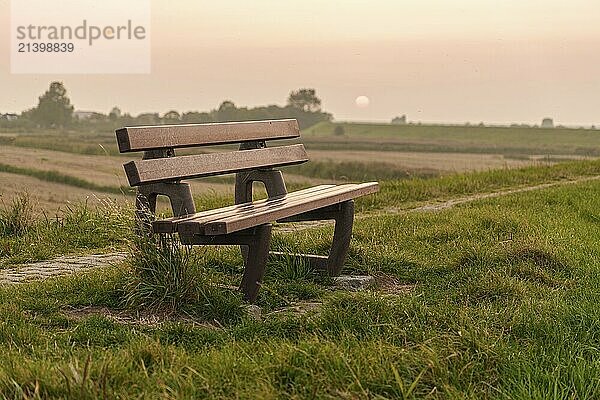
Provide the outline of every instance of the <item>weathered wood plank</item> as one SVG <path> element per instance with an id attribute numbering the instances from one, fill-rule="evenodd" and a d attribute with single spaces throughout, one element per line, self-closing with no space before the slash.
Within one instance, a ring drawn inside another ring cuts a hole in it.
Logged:
<path id="1" fill-rule="evenodd" d="M 256 210 L 243 211 L 237 214 L 214 220 L 209 221 L 205 223 L 201 222 L 197 223 L 193 220 L 178 224 L 178 230 L 181 235 L 192 235 L 200 229 L 205 235 L 221 235 L 231 233 L 251 227 L 264 224 L 297 214 L 325 207 L 361 196 L 377 192 L 379 188 L 378 183 L 374 182 L 369 183 L 341 185 L 334 188 L 321 191 L 303 198 L 294 199 L 280 204 L 275 204 L 271 207 L 266 206 Z"/>
<path id="2" fill-rule="evenodd" d="M 120 153 L 165 148 L 176 148 L 246 142 L 251 141 L 260 141 L 296 138 L 300 136 L 299 126 L 295 119 L 217 123 L 146 126 L 128 127 L 115 130 Z"/>
<path id="3" fill-rule="evenodd" d="M 168 158 L 151 159 L 131 162 L 123 165 L 131 186 L 137 186 L 141 184 L 220 175 L 262 168 L 299 164 L 309 160 L 303 145 L 297 145 L 231 152 L 194 155 Z"/>
<path id="4" fill-rule="evenodd" d="M 186 223 L 184 231 L 178 229 L 179 233 L 186 235 L 198 234 L 202 235 L 205 234 L 204 227 L 208 222 L 219 220 L 232 216 L 241 216 L 248 215 L 268 209 L 273 209 L 292 202 L 306 201 L 317 195 L 323 195 L 332 191 L 336 191 L 340 187 L 333 185 L 325 185 L 309 189 L 297 195 L 291 195 L 268 199 L 265 201 L 246 203 L 245 207 L 227 211 L 222 213 L 214 213 L 185 221 L 179 224 Z"/>
<path id="5" fill-rule="evenodd" d="M 172 217 L 154 221 L 152 222 L 154 233 L 165 233 L 169 234 L 177 232 L 177 225 L 183 222 L 202 219 L 210 217 L 219 218 L 243 211 L 258 208 L 270 202 L 284 198 L 291 199 L 336 186 L 336 185 L 321 185 L 313 187 L 289 193 L 287 195 L 275 198 L 260 200 L 253 202 L 239 204 L 200 212 L 183 217 Z"/>

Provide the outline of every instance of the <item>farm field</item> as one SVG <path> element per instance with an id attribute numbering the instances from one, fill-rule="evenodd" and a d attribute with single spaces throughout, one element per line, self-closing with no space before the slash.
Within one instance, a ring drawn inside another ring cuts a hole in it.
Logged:
<path id="1" fill-rule="evenodd" d="M 9 201 L 12 194 L 25 191 L 30 195 L 32 201 L 40 203 L 40 206 L 50 211 L 55 212 L 64 207 L 66 200 L 73 203 L 89 200 L 109 198 L 132 202 L 134 193 L 130 188 L 121 165 L 128 160 L 122 157 L 106 155 L 91 155 L 72 153 L 65 153 L 59 151 L 11 146 L 3 146 L 0 152 L 1 156 L 0 171 L 14 172 L 0 176 L 0 184 L 4 184 L 7 190 L 2 192 L 3 201 Z M 197 181 L 191 181 L 192 188 L 198 193 L 232 193 L 230 186 L 222 183 Z"/>
<path id="2" fill-rule="evenodd" d="M 591 158 L 600 141 L 595 131 L 530 129 L 524 134 L 523 128 L 486 128 L 474 127 L 408 126 L 321 123 L 302 132 L 311 161 L 307 164 L 286 169 L 286 176 L 291 189 L 319 183 L 370 180 L 390 180 L 424 176 L 431 177 L 460 172 L 524 167 L 531 165 L 549 165 L 557 162 Z M 56 213 L 66 201 L 75 202 L 98 197 L 119 197 L 130 192 L 121 164 L 131 159 L 140 158 L 138 154 L 118 155 L 113 132 L 58 132 L 48 131 L 41 133 L 3 133 L 0 137 L 0 184 L 6 188 L 2 193 L 2 201 L 7 202 L 17 191 L 27 191 L 42 208 Z M 232 193 L 232 177 L 191 181 L 195 194 L 216 193 L 225 194 Z M 337 125 L 344 126 L 345 134 L 341 138 L 332 134 Z M 570 143 L 561 146 L 547 147 L 545 139 L 557 143 Z M 438 145 L 450 150 L 441 152 Z M 204 151 L 220 151 L 213 148 Z M 20 180 L 17 176 L 29 177 Z M 482 145 L 474 149 L 473 144 Z"/>
<path id="3" fill-rule="evenodd" d="M 313 150 L 309 150 L 309 156 L 319 161 L 348 162 L 379 163 L 385 163 L 400 169 L 405 169 L 409 171 L 430 171 L 434 174 L 486 170 L 490 169 L 513 168 L 539 164 L 548 164 L 559 160 L 560 156 L 549 162 L 542 156 L 534 156 L 519 158 L 506 157 L 501 154 L 446 153 L 435 152 L 365 151 L 354 150 L 340 151 Z M 565 156 L 565 160 L 582 159 L 585 157 Z"/>
<path id="4" fill-rule="evenodd" d="M 385 151 L 414 151 L 478 153 L 487 153 L 521 157 L 525 155 L 570 155 L 595 156 L 600 155 L 600 130 L 557 128 L 547 129 L 523 127 L 501 127 L 422 125 L 401 125 L 362 123 L 338 123 L 322 122 L 303 131 L 303 135 L 310 147 L 321 148 L 334 145 L 341 149 L 359 149 Z M 335 134 L 336 127 L 342 127 L 344 135 Z"/>
<path id="5" fill-rule="evenodd" d="M 258 302 L 261 318 L 250 316 L 237 293 L 226 288 L 239 282 L 241 259 L 235 247 L 200 250 L 181 260 L 181 286 L 169 295 L 178 297 L 175 308 L 151 308 L 131 302 L 136 259 L 144 255 L 135 252 L 124 264 L 76 276 L 57 278 L 41 283 L 0 287 L 0 342 L 5 349 L 0 355 L 0 392 L 10 397 L 108 398 L 146 396 L 173 398 L 507 398 L 539 399 L 596 398 L 600 393 L 597 345 L 599 264 L 599 161 L 582 161 L 499 171 L 486 171 L 383 183 L 381 193 L 360 202 L 346 273 L 375 275 L 376 281 L 370 289 L 356 292 L 333 288 L 330 280 L 300 264 L 272 260 Z M 42 221 L 26 227 L 19 235 L 0 234 L 0 253 L 9 264 L 79 252 L 127 251 L 132 238 L 130 205 L 74 211 L 58 224 Z M 292 231 L 277 231 L 272 245 L 276 250 L 322 253 L 326 251 L 332 231 L 330 226 L 297 225 Z M 555 183 L 532 190 L 469 201 L 444 209 L 422 210 L 420 206 L 474 195 L 534 187 L 542 183 Z"/>

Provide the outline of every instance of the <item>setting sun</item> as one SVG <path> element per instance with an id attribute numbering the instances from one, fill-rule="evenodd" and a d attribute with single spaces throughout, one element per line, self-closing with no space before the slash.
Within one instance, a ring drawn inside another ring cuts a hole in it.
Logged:
<path id="1" fill-rule="evenodd" d="M 370 104 L 370 100 L 367 96 L 361 95 L 362 96 L 358 96 L 355 100 L 355 103 L 358 108 L 367 108 Z"/>

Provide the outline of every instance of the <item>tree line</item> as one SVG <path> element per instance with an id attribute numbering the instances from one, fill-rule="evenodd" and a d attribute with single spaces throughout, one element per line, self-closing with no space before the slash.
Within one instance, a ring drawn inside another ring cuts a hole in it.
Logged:
<path id="1" fill-rule="evenodd" d="M 290 118 L 296 118 L 303 129 L 322 121 L 330 121 L 332 117 L 331 113 L 324 112 L 321 107 L 321 101 L 316 94 L 315 89 L 300 89 L 292 91 L 289 95 L 285 106 L 273 105 L 254 107 L 238 107 L 231 100 L 223 101 L 218 108 L 204 112 L 196 111 L 180 112 L 173 110 L 163 113 L 143 113 L 136 116 L 121 111 L 120 107 L 115 107 L 108 113 L 93 112 L 83 117 L 78 116 L 68 96 L 66 88 L 62 82 L 52 82 L 48 90 L 39 97 L 37 106 L 22 113 L 16 121 L 0 121 L 0 126 L 27 129 L 37 128 L 52 129 L 66 129 L 99 131 L 115 129 L 122 126 L 186 123 L 201 123 Z"/>

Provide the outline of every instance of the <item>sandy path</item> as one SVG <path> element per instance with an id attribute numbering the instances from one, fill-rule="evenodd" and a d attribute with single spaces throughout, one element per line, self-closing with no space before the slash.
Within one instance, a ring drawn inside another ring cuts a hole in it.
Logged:
<path id="1" fill-rule="evenodd" d="M 124 261 L 127 256 L 125 253 L 111 253 L 104 254 L 75 257 L 64 256 L 52 260 L 39 262 L 22 266 L 13 267 L 0 270 L 0 285 L 23 283 L 31 280 L 46 279 L 59 276 L 63 276 L 85 271 L 96 268 L 116 265 Z"/>

